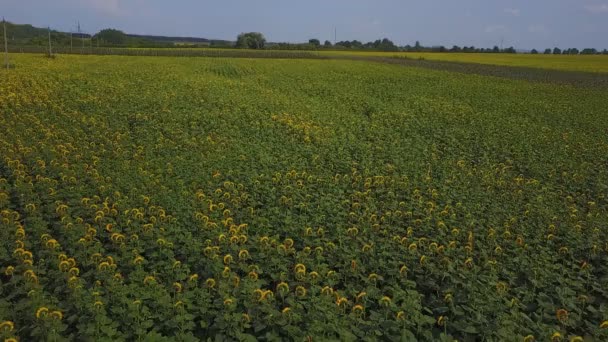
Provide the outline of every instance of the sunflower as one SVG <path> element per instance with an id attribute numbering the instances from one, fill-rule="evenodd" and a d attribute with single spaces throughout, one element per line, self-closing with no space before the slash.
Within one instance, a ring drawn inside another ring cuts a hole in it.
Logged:
<path id="1" fill-rule="evenodd" d="M 387 296 L 383 296 L 380 300 L 379 302 L 381 306 L 385 307 L 389 307 L 391 305 L 392 301 L 392 299 L 391 298 Z"/>
<path id="2" fill-rule="evenodd" d="M 14 329 L 14 323 L 11 321 L 4 321 L 0 323 L 0 332 L 4 332 L 4 333 L 13 331 Z"/>
<path id="3" fill-rule="evenodd" d="M 361 305 L 357 304 L 352 308 L 352 312 L 357 315 L 362 315 L 364 311 L 364 307 Z"/>
<path id="4" fill-rule="evenodd" d="M 42 307 L 38 308 L 35 314 L 36 318 L 38 319 L 42 319 L 46 317 L 49 311 L 50 310 L 46 307 Z"/>

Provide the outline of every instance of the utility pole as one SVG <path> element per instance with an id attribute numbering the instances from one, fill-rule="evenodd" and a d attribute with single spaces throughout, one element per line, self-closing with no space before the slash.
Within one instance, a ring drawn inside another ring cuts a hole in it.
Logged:
<path id="1" fill-rule="evenodd" d="M 48 28 L 48 35 L 49 51 L 49 57 L 52 57 L 53 56 L 52 51 L 51 38 L 51 34 L 50 25 Z"/>
<path id="2" fill-rule="evenodd" d="M 82 47 L 81 54 L 84 50 L 84 46 L 85 44 L 84 39 L 81 33 L 81 27 L 79 21 L 78 22 L 78 28 L 79 38 L 81 39 L 82 45 Z"/>
<path id="3" fill-rule="evenodd" d="M 3 28 L 4 42 L 5 54 L 4 61 L 7 69 L 9 69 L 8 47 L 7 41 L 6 22 L 3 16 Z"/>
<path id="4" fill-rule="evenodd" d="M 71 29 L 70 31 L 70 53 L 72 53 L 73 47 L 73 34 Z"/>
<path id="5" fill-rule="evenodd" d="M 334 33 L 334 46 L 337 42 L 337 29 L 335 26 Z"/>

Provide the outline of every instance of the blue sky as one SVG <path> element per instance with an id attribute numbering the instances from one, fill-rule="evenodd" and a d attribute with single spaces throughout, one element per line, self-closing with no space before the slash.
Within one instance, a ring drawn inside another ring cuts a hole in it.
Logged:
<path id="1" fill-rule="evenodd" d="M 75 28 L 78 20 L 86 32 L 95 32 L 103 28 L 117 28 L 129 33 L 190 36 L 233 40 L 239 32 L 256 31 L 263 32 L 269 41 L 301 42 L 313 38 L 333 40 L 334 28 L 337 28 L 338 40 L 357 40 L 366 41 L 387 37 L 401 45 L 412 44 L 418 39 L 423 45 L 473 45 L 479 47 L 490 47 L 503 41 L 505 47 L 510 45 L 524 49 L 553 47 L 608 48 L 608 0 L 510 0 L 506 1 L 476 0 L 311 0 L 304 1 L 280 0 L 172 0 L 0 0 L 0 13 L 8 20 L 19 23 L 30 23 L 36 26 L 50 26 L 55 29 L 68 31 Z"/>

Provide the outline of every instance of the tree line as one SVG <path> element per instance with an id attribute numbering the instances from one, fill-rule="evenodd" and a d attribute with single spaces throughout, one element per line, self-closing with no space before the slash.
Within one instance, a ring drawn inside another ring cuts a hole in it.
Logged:
<path id="1" fill-rule="evenodd" d="M 327 39 L 322 45 L 320 40 L 314 38 L 305 43 L 296 44 L 292 43 L 268 43 L 262 33 L 256 32 L 251 32 L 238 35 L 235 45 L 238 48 L 261 49 L 267 48 L 278 49 L 303 50 L 326 49 L 339 50 L 343 49 L 362 50 L 397 51 L 406 52 L 443 52 L 466 53 L 518 53 L 514 47 L 501 48 L 497 46 L 490 48 L 478 48 L 474 46 L 464 46 L 462 47 L 455 45 L 450 48 L 443 46 L 424 46 L 417 40 L 414 45 L 397 46 L 394 42 L 387 38 L 379 39 L 372 42 L 363 43 L 357 40 L 336 42 L 335 44 Z M 601 54 L 608 55 L 608 50 L 600 51 L 594 48 L 587 48 L 580 51 L 576 48 L 561 49 L 557 47 L 544 50 L 543 54 L 588 55 Z M 534 49 L 528 52 L 534 54 L 539 54 L 538 50 Z"/>
<path id="2" fill-rule="evenodd" d="M 466 53 L 518 53 L 514 47 L 501 48 L 497 46 L 490 48 L 481 48 L 473 46 L 424 46 L 417 40 L 414 45 L 397 46 L 391 39 L 384 38 L 364 43 L 358 40 L 332 42 L 326 39 L 322 44 L 319 39 L 313 38 L 304 43 L 276 43 L 268 42 L 262 33 L 258 32 L 239 33 L 235 42 L 223 40 L 213 40 L 198 38 L 131 35 L 116 29 L 108 28 L 100 31 L 93 35 L 82 33 L 68 33 L 51 30 L 51 42 L 57 46 L 67 46 L 130 47 L 198 47 L 202 46 L 228 48 L 265 49 L 290 50 L 364 50 L 414 52 L 443 52 Z M 48 45 L 48 29 L 37 28 L 30 25 L 18 25 L 7 22 L 8 39 L 10 45 Z M 608 56 L 608 50 L 605 49 L 601 51 L 594 48 L 586 48 L 580 51 L 576 48 L 561 49 L 556 47 L 544 49 L 543 54 L 584 55 L 604 54 Z M 534 54 L 541 54 L 539 50 L 534 49 L 528 52 Z"/>

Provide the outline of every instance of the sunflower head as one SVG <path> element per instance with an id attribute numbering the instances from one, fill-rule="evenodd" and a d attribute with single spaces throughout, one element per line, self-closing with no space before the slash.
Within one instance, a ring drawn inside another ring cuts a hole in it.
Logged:
<path id="1" fill-rule="evenodd" d="M 136 256 L 133 260 L 133 264 L 137 265 L 141 265 L 143 263 L 144 259 L 142 256 Z"/>
<path id="2" fill-rule="evenodd" d="M 4 321 L 0 323 L 0 333 L 6 333 L 10 332 L 14 330 L 14 323 L 11 321 Z"/>
<path id="3" fill-rule="evenodd" d="M 36 318 L 38 319 L 42 319 L 46 317 L 49 311 L 50 310 L 46 307 L 42 307 L 38 308 L 35 314 Z"/>
<path id="4" fill-rule="evenodd" d="M 336 300 L 336 303 L 338 307 L 343 307 L 347 305 L 348 304 L 348 300 L 347 298 L 338 296 Z"/>
<path id="5" fill-rule="evenodd" d="M 152 276 L 146 276 L 143 281 L 145 285 L 149 285 L 154 283 L 156 281 L 154 277 Z"/>
<path id="6" fill-rule="evenodd" d="M 334 292 L 332 288 L 328 286 L 324 286 L 321 290 L 321 294 L 324 295 L 332 295 Z"/>
<path id="7" fill-rule="evenodd" d="M 243 313 L 241 316 L 241 322 L 247 324 L 251 322 L 251 318 L 247 313 Z"/>
<path id="8" fill-rule="evenodd" d="M 419 262 L 421 266 L 424 266 L 426 262 L 427 257 L 424 255 L 423 254 L 420 258 Z"/>
<path id="9" fill-rule="evenodd" d="M 384 307 L 388 307 L 390 306 L 392 302 L 391 298 L 387 296 L 383 296 L 380 300 L 380 305 Z"/>
<path id="10" fill-rule="evenodd" d="M 249 252 L 246 250 L 240 250 L 238 254 L 239 259 L 242 260 L 247 260 L 249 257 Z"/>
<path id="11" fill-rule="evenodd" d="M 439 316 L 439 318 L 437 320 L 437 325 L 441 327 L 445 326 L 445 325 L 447 321 L 447 317 L 443 316 Z"/>
<path id="12" fill-rule="evenodd" d="M 297 286 L 295 290 L 295 292 L 296 296 L 302 298 L 306 296 L 307 292 L 306 288 L 302 286 Z"/>
<path id="13" fill-rule="evenodd" d="M 557 332 L 554 332 L 551 337 L 551 342 L 560 342 L 562 339 L 563 338 L 561 333 Z"/>
<path id="14" fill-rule="evenodd" d="M 558 311 L 557 309 L 556 316 L 557 320 L 563 323 L 567 321 L 568 317 L 569 314 L 567 310 L 563 309 L 559 309 Z"/>
<path id="15" fill-rule="evenodd" d="M 408 271 L 408 267 L 405 265 L 403 265 L 400 269 L 399 273 L 400 273 L 401 276 L 406 276 Z"/>
<path id="16" fill-rule="evenodd" d="M 356 315 L 362 315 L 364 311 L 364 307 L 362 305 L 358 304 L 353 307 L 352 312 Z"/>
<path id="17" fill-rule="evenodd" d="M 198 280 L 198 276 L 199 278 L 198 274 L 193 274 L 188 278 L 188 282 L 193 283 L 197 282 Z"/>
<path id="18" fill-rule="evenodd" d="M 452 303 L 453 301 L 453 295 L 451 293 L 447 293 L 444 297 L 444 302 L 448 303 Z"/>
<path id="19" fill-rule="evenodd" d="M 55 310 L 57 311 L 51 311 L 49 315 L 52 319 L 59 320 L 59 321 L 63 319 L 63 313 L 61 311 Z"/>
<path id="20" fill-rule="evenodd" d="M 277 292 L 282 295 L 284 295 L 288 293 L 289 291 L 289 286 L 286 282 L 282 282 L 277 285 Z"/>

